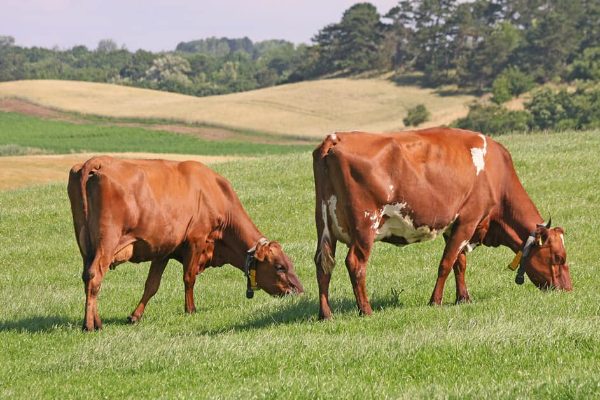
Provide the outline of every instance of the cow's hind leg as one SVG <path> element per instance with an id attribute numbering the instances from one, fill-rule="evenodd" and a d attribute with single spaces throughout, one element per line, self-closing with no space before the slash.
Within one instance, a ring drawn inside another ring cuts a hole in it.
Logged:
<path id="1" fill-rule="evenodd" d="M 455 264 L 460 262 L 459 256 L 463 249 L 464 244 L 471 238 L 476 228 L 476 224 L 462 224 L 457 222 L 450 237 L 446 240 L 446 244 L 441 262 L 438 268 L 438 276 L 436 282 L 430 301 L 429 305 L 441 305 L 443 296 L 444 286 L 449 273 Z M 466 257 L 462 271 L 459 269 L 458 279 L 464 284 L 464 270 L 466 267 Z"/>
<path id="2" fill-rule="evenodd" d="M 367 296 L 366 285 L 366 268 L 372 245 L 372 241 L 369 242 L 371 243 L 360 245 L 356 242 L 351 245 L 346 258 L 346 263 L 359 311 L 361 315 L 372 315 L 372 310 Z"/>
<path id="3" fill-rule="evenodd" d="M 131 315 L 128 318 L 129 322 L 134 323 L 139 321 L 142 317 L 146 306 L 148 302 L 155 294 L 158 291 L 163 273 L 168 262 L 168 259 L 160 259 L 152 261 L 147 278 L 143 295 L 138 305 Z"/>
<path id="4" fill-rule="evenodd" d="M 329 302 L 329 287 L 332 274 L 335 263 L 335 256 L 337 240 L 334 238 L 328 238 L 326 242 L 320 243 L 315 255 L 316 272 L 319 291 L 319 320 L 329 320 L 332 316 L 331 308 Z"/>
<path id="5" fill-rule="evenodd" d="M 101 283 L 105 274 L 108 270 L 111 262 L 111 257 L 107 257 L 105 253 L 100 250 L 98 250 L 93 260 L 90 264 L 84 266 L 82 277 L 84 285 L 84 289 L 86 296 L 84 321 L 82 327 L 84 331 L 98 330 L 102 328 L 102 324 L 99 316 L 97 302 L 98 295 L 101 287 Z"/>

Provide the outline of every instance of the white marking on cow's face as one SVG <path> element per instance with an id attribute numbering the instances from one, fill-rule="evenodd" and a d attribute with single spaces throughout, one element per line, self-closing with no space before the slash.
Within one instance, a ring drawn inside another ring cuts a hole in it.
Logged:
<path id="1" fill-rule="evenodd" d="M 471 154 L 474 165 L 476 169 L 476 175 L 480 175 L 478 174 L 485 169 L 485 162 L 484 158 L 487 152 L 487 141 L 484 135 L 479 134 L 483 141 L 483 147 L 479 148 L 471 148 Z"/>
<path id="2" fill-rule="evenodd" d="M 372 228 L 376 233 L 375 240 L 378 241 L 393 236 L 403 238 L 409 244 L 417 242 L 432 240 L 451 226 L 451 222 L 448 226 L 438 230 L 433 229 L 426 225 L 415 227 L 413 220 L 404 210 L 408 208 L 406 202 L 384 205 L 378 213 L 371 216 L 373 223 Z M 381 221 L 385 215 L 386 219 L 382 225 Z"/>
<path id="3" fill-rule="evenodd" d="M 336 133 L 333 133 L 329 135 L 330 139 L 335 142 L 337 140 L 337 136 Z"/>
<path id="4" fill-rule="evenodd" d="M 347 232 L 344 232 L 339 223 L 338 218 L 336 213 L 337 199 L 335 195 L 332 195 L 328 201 L 329 209 L 329 213 L 332 220 L 332 229 L 337 238 L 348 245 L 351 242 L 350 237 Z"/>
<path id="5" fill-rule="evenodd" d="M 561 242 L 562 240 L 563 247 L 565 247 L 565 242 L 564 235 L 562 234 L 560 234 Z"/>

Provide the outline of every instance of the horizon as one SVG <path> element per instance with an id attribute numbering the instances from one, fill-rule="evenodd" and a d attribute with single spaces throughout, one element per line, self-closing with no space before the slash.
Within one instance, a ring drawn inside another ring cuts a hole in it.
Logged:
<path id="1" fill-rule="evenodd" d="M 132 0 L 124 2 L 114 0 L 79 2 L 72 0 L 33 0 L 27 1 L 8 0 L 0 17 L 1 35 L 14 37 L 16 46 L 27 47 L 57 48 L 65 51 L 81 44 L 93 51 L 101 40 L 111 39 L 120 47 L 133 51 L 140 49 L 155 52 L 174 51 L 178 43 L 214 37 L 239 38 L 247 37 L 254 42 L 266 40 L 285 40 L 296 44 L 310 44 L 313 36 L 326 25 L 340 21 L 345 10 L 361 1 L 339 0 L 326 2 L 294 0 L 286 2 L 265 0 L 249 3 L 236 0 L 208 0 L 202 4 L 179 0 Z M 379 0 L 371 2 L 382 16 L 397 4 L 398 0 Z"/>

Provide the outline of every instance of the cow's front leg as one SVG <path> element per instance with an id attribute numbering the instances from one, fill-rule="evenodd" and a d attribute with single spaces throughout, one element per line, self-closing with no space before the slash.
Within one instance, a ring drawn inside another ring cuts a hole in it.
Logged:
<path id="1" fill-rule="evenodd" d="M 355 244 L 351 245 L 345 261 L 350 277 L 357 304 L 360 314 L 365 315 L 372 315 L 372 310 L 367 296 L 366 283 L 366 268 L 372 245 L 372 243 L 367 246 Z"/>
<path id="2" fill-rule="evenodd" d="M 201 249 L 194 245 L 192 245 L 190 250 L 183 259 L 183 276 L 185 295 L 185 302 L 184 311 L 189 314 L 197 312 L 194 301 L 194 287 L 197 275 L 205 266 L 200 264 L 203 259 L 202 255 L 203 253 Z"/>
<path id="3" fill-rule="evenodd" d="M 459 255 L 461 254 L 464 246 L 472 236 L 475 230 L 476 224 L 465 225 L 457 222 L 451 236 L 447 239 L 442 259 L 438 268 L 438 274 L 436 282 L 429 304 L 432 305 L 442 305 L 443 293 L 446 280 L 455 263 L 460 263 Z M 466 287 L 464 284 L 464 270 L 466 267 L 466 257 L 463 262 L 464 267 L 457 276 L 457 292 L 460 286 L 459 280 L 462 284 L 466 294 Z"/>
<path id="4" fill-rule="evenodd" d="M 153 297 L 159 288 L 162 276 L 169 259 L 161 259 L 152 261 L 147 278 L 143 295 L 138 305 L 131 315 L 128 318 L 129 322 L 134 323 L 138 322 L 141 319 L 148 301 Z"/>
<path id="5" fill-rule="evenodd" d="M 458 256 L 456 261 L 453 267 L 455 277 L 456 289 L 456 298 L 455 303 L 457 304 L 470 302 L 470 297 L 467 288 L 465 279 L 466 263 L 466 254 L 462 251 Z"/>

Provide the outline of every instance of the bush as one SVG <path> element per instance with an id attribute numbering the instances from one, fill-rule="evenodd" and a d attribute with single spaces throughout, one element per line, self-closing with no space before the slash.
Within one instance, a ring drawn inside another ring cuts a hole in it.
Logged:
<path id="1" fill-rule="evenodd" d="M 591 47 L 584 50 L 582 55 L 576 59 L 574 61 L 571 67 L 571 71 L 569 75 L 570 79 L 577 79 L 599 81 L 600 79 L 600 47 Z"/>
<path id="2" fill-rule="evenodd" d="M 492 90 L 493 96 L 491 100 L 497 104 L 501 104 L 509 100 L 513 97 L 510 86 L 510 84 L 507 78 L 503 76 L 498 76 L 494 81 L 492 86 Z"/>
<path id="3" fill-rule="evenodd" d="M 404 126 L 417 126 L 420 124 L 429 120 L 431 115 L 427 109 L 424 104 L 420 104 L 408 110 L 407 116 L 403 120 Z"/>
<path id="4" fill-rule="evenodd" d="M 532 116 L 532 127 L 536 129 L 555 129 L 559 130 L 574 129 L 586 129 L 600 127 L 600 88 L 595 88 L 583 88 L 579 89 L 573 93 L 569 93 L 565 90 L 555 92 L 546 88 L 535 93 L 531 101 L 526 104 L 526 109 L 529 110 Z"/>
<path id="5" fill-rule="evenodd" d="M 492 101 L 498 104 L 504 103 L 514 97 L 526 92 L 532 88 L 534 84 L 533 78 L 530 76 L 522 72 L 517 67 L 508 67 L 494 80 L 492 89 L 493 93 Z"/>
<path id="6" fill-rule="evenodd" d="M 514 132 L 521 132 L 529 130 L 531 115 L 526 111 L 512 111 L 497 105 L 492 105 L 484 106 L 479 104 L 475 104 L 470 107 L 469 114 L 465 117 L 455 121 L 452 125 L 459 128 L 471 130 L 493 135 Z"/>

